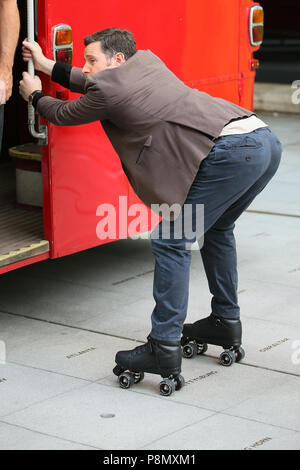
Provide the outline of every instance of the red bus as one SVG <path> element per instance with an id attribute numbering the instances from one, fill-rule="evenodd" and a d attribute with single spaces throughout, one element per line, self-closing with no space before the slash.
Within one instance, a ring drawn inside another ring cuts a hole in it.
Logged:
<path id="1" fill-rule="evenodd" d="M 138 0 L 113 0 L 109 2 L 81 1 L 37 0 L 35 7 L 35 38 L 40 44 L 46 56 L 59 60 L 72 60 L 73 65 L 83 66 L 84 37 L 93 32 L 112 26 L 131 30 L 136 38 L 138 49 L 150 49 L 163 60 L 170 69 L 189 86 L 236 103 L 245 108 L 252 109 L 256 61 L 252 54 L 260 47 L 263 31 L 263 11 L 259 4 L 250 0 L 164 0 L 154 0 L 142 3 Z M 47 122 L 42 123 L 47 126 L 48 139 L 38 146 L 35 139 L 22 132 L 20 145 L 14 145 L 10 152 L 16 163 L 17 198 L 6 200 L 1 197 L 2 185 L 0 189 L 0 274 L 49 258 L 58 258 L 114 240 L 99 240 L 96 229 L 99 219 L 96 208 L 104 202 L 114 205 L 118 219 L 121 196 L 126 196 L 129 204 L 142 203 L 134 193 L 124 173 L 119 159 L 98 122 L 87 125 L 72 127 L 59 127 Z M 27 122 L 26 107 L 20 104 L 21 98 L 15 96 L 11 103 L 6 105 L 5 128 L 11 128 L 20 122 Z M 50 78 L 41 74 L 44 92 L 48 95 L 65 99 L 73 99 L 78 96 L 51 82 Z M 23 24 L 27 13 L 22 2 L 18 3 Z M 21 33 L 22 39 L 28 35 L 24 26 Z M 21 63 L 17 53 L 16 62 Z M 125 239 L 129 233 L 123 233 Z"/>

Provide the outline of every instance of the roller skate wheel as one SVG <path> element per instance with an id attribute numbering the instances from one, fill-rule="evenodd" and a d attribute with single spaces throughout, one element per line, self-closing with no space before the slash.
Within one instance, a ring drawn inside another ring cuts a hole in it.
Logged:
<path id="1" fill-rule="evenodd" d="M 177 391 L 181 389 L 184 385 L 185 384 L 185 380 L 183 376 L 180 375 L 174 378 L 175 386 L 175 390 Z"/>
<path id="2" fill-rule="evenodd" d="M 140 373 L 133 373 L 134 383 L 135 384 L 139 383 L 140 382 L 144 379 L 144 373 L 142 372 L 138 372 Z"/>
<path id="3" fill-rule="evenodd" d="M 229 367 L 236 361 L 236 357 L 234 352 L 229 350 L 230 351 L 225 351 L 221 354 L 219 359 L 222 366 Z"/>
<path id="4" fill-rule="evenodd" d="M 118 376 L 124 372 L 125 370 L 118 365 L 116 365 L 113 370 L 113 373 L 117 376 Z"/>
<path id="5" fill-rule="evenodd" d="M 170 396 L 175 390 L 175 384 L 172 380 L 168 379 L 165 379 L 159 384 L 160 394 L 164 396 Z"/>
<path id="6" fill-rule="evenodd" d="M 130 387 L 134 382 L 134 378 L 129 372 L 125 372 L 121 374 L 120 374 L 118 378 L 119 384 L 121 388 L 126 389 L 130 388 Z"/>
<path id="7" fill-rule="evenodd" d="M 189 359 L 197 355 L 198 349 L 196 344 L 192 343 L 189 343 L 182 347 L 182 349 L 183 357 Z"/>
<path id="8" fill-rule="evenodd" d="M 205 353 L 208 349 L 208 345 L 206 343 L 200 344 L 202 343 L 196 343 L 197 349 L 197 355 L 201 355 Z"/>
<path id="9" fill-rule="evenodd" d="M 186 346 L 184 345 L 188 344 L 189 340 L 189 338 L 184 336 L 182 336 L 181 339 L 181 346 Z"/>
<path id="10" fill-rule="evenodd" d="M 243 348 L 241 346 L 239 349 L 235 351 L 236 357 L 236 362 L 239 362 L 245 358 L 245 352 Z"/>

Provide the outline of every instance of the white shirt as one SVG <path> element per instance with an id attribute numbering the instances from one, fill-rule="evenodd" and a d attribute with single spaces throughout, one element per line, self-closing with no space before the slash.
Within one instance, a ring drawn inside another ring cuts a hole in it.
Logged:
<path id="1" fill-rule="evenodd" d="M 254 115 L 250 116 L 250 117 L 234 121 L 226 125 L 223 129 L 220 135 L 220 137 L 222 136 L 235 134 L 239 134 L 248 133 L 260 128 L 269 126 L 260 119 Z"/>

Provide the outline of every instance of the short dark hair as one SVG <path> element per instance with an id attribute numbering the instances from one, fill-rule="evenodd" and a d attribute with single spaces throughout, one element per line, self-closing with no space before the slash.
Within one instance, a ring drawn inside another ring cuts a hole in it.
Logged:
<path id="1" fill-rule="evenodd" d="M 84 38 L 84 45 L 87 46 L 94 42 L 100 41 L 101 47 L 103 52 L 107 57 L 111 58 L 115 53 L 121 52 L 124 54 L 125 60 L 127 60 L 136 53 L 136 43 L 133 34 L 128 30 L 124 30 L 116 28 L 107 28 Z"/>

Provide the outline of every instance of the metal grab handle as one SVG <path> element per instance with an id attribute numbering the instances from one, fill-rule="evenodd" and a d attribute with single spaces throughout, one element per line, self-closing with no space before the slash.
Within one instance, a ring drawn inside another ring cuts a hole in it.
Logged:
<path id="1" fill-rule="evenodd" d="M 39 145 L 48 145 L 48 130 L 47 126 L 39 126 L 39 132 L 36 132 L 35 127 L 35 110 L 32 104 L 28 104 L 28 126 L 30 134 L 35 138 L 39 139 Z M 29 42 L 34 42 L 34 26 L 35 20 L 34 15 L 35 11 L 34 0 L 27 0 L 27 36 Z M 28 72 L 33 78 L 35 74 L 34 71 L 34 66 L 33 61 L 31 58 L 28 64 Z"/>

